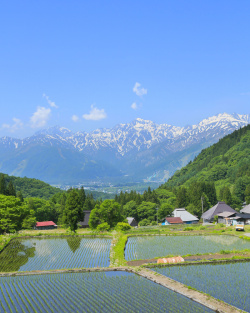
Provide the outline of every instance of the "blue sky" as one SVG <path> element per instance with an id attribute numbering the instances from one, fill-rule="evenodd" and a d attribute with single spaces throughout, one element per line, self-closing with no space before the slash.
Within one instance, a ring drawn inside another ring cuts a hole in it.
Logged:
<path id="1" fill-rule="evenodd" d="M 180 126 L 197 123 L 202 119 L 222 112 L 246 114 L 250 114 L 250 42 L 249 38 L 250 20 L 250 1 L 245 0 L 166 1 L 129 1 L 87 1 L 81 0 L 63 1 L 15 1 L 0 2 L 0 90 L 0 136 L 24 137 L 32 134 L 41 128 L 57 125 L 64 126 L 74 131 L 89 131 L 102 127 L 110 128 L 119 123 L 128 123 L 138 117 L 151 120 L 159 124 L 164 123 Z"/>

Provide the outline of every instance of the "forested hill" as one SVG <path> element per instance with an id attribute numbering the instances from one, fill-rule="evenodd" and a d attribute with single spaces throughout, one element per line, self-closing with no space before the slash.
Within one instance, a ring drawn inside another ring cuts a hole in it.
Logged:
<path id="1" fill-rule="evenodd" d="M 204 149 L 194 160 L 173 175 L 161 188 L 171 188 L 181 186 L 187 187 L 196 182 L 214 182 L 217 192 L 228 186 L 231 193 L 242 201 L 244 201 L 250 188 L 250 125 L 247 126 L 235 131 L 231 134 L 224 137 L 217 143 L 208 148 Z"/>
<path id="2" fill-rule="evenodd" d="M 12 176 L 5 174 L 0 173 L 0 177 L 4 176 L 5 183 L 7 189 L 9 184 L 11 181 L 13 185 L 16 191 L 16 192 L 21 191 L 23 197 L 34 197 L 46 199 L 50 199 L 53 195 L 63 191 L 61 189 L 53 187 L 50 185 L 44 182 L 37 179 L 33 179 L 25 177 L 24 178 Z"/>

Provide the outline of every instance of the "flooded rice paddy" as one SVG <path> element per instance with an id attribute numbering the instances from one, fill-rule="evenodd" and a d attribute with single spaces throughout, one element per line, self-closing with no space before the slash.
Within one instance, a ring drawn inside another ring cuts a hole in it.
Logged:
<path id="1" fill-rule="evenodd" d="M 104 313 L 115 312 L 146 312 L 150 313 L 157 312 L 165 312 L 208 313 L 213 311 L 197 303 L 162 286 L 135 274 L 124 272 L 93 272 L 91 273 L 73 273 L 11 277 L 0 277 L 0 311 L 8 313 L 11 312 L 56 312 L 100 312 Z"/>
<path id="2" fill-rule="evenodd" d="M 235 236 L 225 235 L 196 236 L 195 236 L 147 236 L 129 237 L 126 245 L 125 252 L 125 259 L 129 261 L 139 259 L 150 259 L 156 257 L 161 257 L 169 255 L 179 255 L 213 253 L 219 252 L 222 250 L 231 250 L 238 249 L 236 250 L 250 249 L 250 242 L 239 238 Z"/>
<path id="3" fill-rule="evenodd" d="M 61 269 L 66 268 L 76 268 L 109 267 L 109 260 L 111 239 L 101 238 L 92 238 L 70 237 L 65 238 L 57 238 L 41 239 L 37 238 L 25 239 L 14 239 L 0 254 L 0 272 L 24 271 L 41 270 Z"/>
<path id="4" fill-rule="evenodd" d="M 239 263 L 217 264 L 191 265 L 183 266 L 174 266 L 151 269 L 157 272 L 194 288 L 200 291 L 207 293 L 216 298 L 248 312 L 250 312 L 250 262 L 237 262 Z"/>

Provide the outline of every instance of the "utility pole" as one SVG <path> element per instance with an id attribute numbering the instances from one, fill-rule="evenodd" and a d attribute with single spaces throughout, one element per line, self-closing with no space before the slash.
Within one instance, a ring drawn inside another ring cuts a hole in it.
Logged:
<path id="1" fill-rule="evenodd" d="M 204 200 L 203 196 L 201 196 L 202 210 L 202 216 L 203 214 L 203 200 Z M 202 220 L 203 224 L 202 222 L 203 225 L 204 221 L 202 218 L 203 222 Z"/>

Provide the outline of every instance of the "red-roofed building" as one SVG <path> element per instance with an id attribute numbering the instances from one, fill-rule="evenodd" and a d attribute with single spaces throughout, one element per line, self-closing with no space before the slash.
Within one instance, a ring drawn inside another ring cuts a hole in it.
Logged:
<path id="1" fill-rule="evenodd" d="M 183 222 L 181 218 L 179 217 L 167 217 L 163 220 L 162 225 L 168 225 L 179 224 L 183 224 Z"/>
<path id="2" fill-rule="evenodd" d="M 36 225 L 36 229 L 40 230 L 49 229 L 53 229 L 57 228 L 57 225 L 52 221 L 47 221 L 43 222 L 37 222 Z"/>

